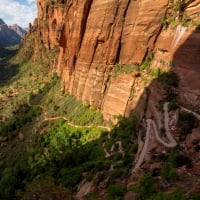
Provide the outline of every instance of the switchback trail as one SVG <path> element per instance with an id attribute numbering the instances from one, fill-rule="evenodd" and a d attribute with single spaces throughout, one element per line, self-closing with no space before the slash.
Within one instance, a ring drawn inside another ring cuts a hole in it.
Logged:
<path id="1" fill-rule="evenodd" d="M 165 132 L 167 137 L 169 141 L 169 143 L 168 143 L 162 139 L 159 135 L 159 132 L 156 126 L 156 122 L 151 119 L 148 119 L 146 120 L 147 124 L 146 136 L 144 145 L 142 151 L 136 164 L 133 170 L 133 172 L 137 171 L 140 167 L 144 159 L 144 158 L 149 146 L 149 142 L 151 134 L 152 134 L 151 129 L 153 129 L 153 134 L 154 134 L 157 141 L 162 144 L 166 147 L 171 148 L 176 146 L 177 144 L 173 137 L 172 136 L 169 129 L 169 122 L 168 105 L 170 103 L 165 103 L 164 106 L 164 118 Z"/>
<path id="2" fill-rule="evenodd" d="M 144 158 L 149 146 L 149 142 L 151 134 L 154 134 L 157 141 L 166 147 L 171 148 L 175 147 L 177 144 L 177 143 L 170 133 L 169 122 L 169 118 L 168 107 L 169 103 L 168 102 L 164 104 L 164 121 L 165 133 L 169 142 L 164 141 L 160 136 L 159 133 L 158 129 L 154 120 L 150 119 L 148 119 L 146 120 L 147 124 L 146 136 L 144 145 L 143 146 L 142 152 L 141 152 L 137 161 L 134 168 L 133 169 L 132 173 L 136 172 L 140 167 L 144 159 Z M 187 112 L 191 113 L 197 118 L 200 120 L 200 115 L 183 107 L 181 107 L 181 109 Z M 151 132 L 152 130 L 153 128 L 153 133 Z M 175 120 L 174 118 L 173 120 Z"/>

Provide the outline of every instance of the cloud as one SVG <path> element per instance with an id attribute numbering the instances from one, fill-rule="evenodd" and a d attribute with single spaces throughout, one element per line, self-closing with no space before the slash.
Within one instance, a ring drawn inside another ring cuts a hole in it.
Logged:
<path id="1" fill-rule="evenodd" d="M 0 18 L 2 18 L 8 25 L 17 24 L 23 27 L 28 27 L 29 22 L 31 22 L 31 24 L 36 16 L 36 10 L 37 12 L 36 5 L 36 1 L 34 0 L 0 0 Z"/>
<path id="2" fill-rule="evenodd" d="M 29 4 L 36 3 L 36 0 L 27 0 L 27 1 Z"/>

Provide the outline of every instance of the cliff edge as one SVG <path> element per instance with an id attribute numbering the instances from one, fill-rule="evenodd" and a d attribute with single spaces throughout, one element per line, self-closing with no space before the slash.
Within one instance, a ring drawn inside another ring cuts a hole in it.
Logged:
<path id="1" fill-rule="evenodd" d="M 161 0 L 150 1 L 144 0 L 124 0 L 120 1 L 116 0 L 109 1 L 99 0 L 83 0 L 79 1 L 67 0 L 37 0 L 38 12 L 38 16 L 30 30 L 30 34 L 34 34 L 35 38 L 35 45 L 33 59 L 43 59 L 45 52 L 51 52 L 50 63 L 53 71 L 62 77 L 62 85 L 63 91 L 67 91 L 83 102 L 88 103 L 92 106 L 102 111 L 106 120 L 110 119 L 115 115 L 129 115 L 136 106 L 143 93 L 144 98 L 139 107 L 144 107 L 146 96 L 144 88 L 150 84 L 150 81 L 142 81 L 137 78 L 144 72 L 137 73 L 130 71 L 131 67 L 144 65 L 145 63 L 153 69 L 172 70 L 176 72 L 180 79 L 180 87 L 179 98 L 180 102 L 199 110 L 200 98 L 200 92 L 199 87 L 200 73 L 198 65 L 200 63 L 199 56 L 199 48 L 200 36 L 198 28 L 200 18 L 199 14 L 200 10 L 200 0 L 179 0 L 175 1 Z M 189 42 L 178 51 L 178 50 L 189 38 Z M 142 115 L 141 110 L 137 110 L 138 115 Z M 114 75 L 117 70 L 117 76 Z"/>

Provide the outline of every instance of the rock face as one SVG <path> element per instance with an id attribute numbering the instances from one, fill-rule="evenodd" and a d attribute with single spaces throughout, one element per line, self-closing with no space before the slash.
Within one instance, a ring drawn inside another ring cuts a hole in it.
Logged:
<path id="1" fill-rule="evenodd" d="M 6 46 L 19 44 L 23 35 L 25 34 L 24 30 L 20 27 L 16 25 L 11 26 L 7 26 L 7 24 L 5 24 L 5 23 L 1 18 L 0 20 L 0 47 L 2 47 Z"/>
<path id="2" fill-rule="evenodd" d="M 138 83 L 137 78 L 129 74 L 121 74 L 115 78 L 113 75 L 117 63 L 122 65 L 133 64 L 141 64 L 153 51 L 154 59 L 152 62 L 152 66 L 164 69 L 172 67 L 180 75 L 182 95 L 180 95 L 180 100 L 188 104 L 194 103 L 197 107 L 200 103 L 200 91 L 198 87 L 200 78 L 199 63 L 199 49 L 200 37 L 199 31 L 194 28 L 198 26 L 199 19 L 200 6 L 200 0 L 173 1 L 163 0 L 136 0 L 132 1 L 128 0 L 77 0 L 59 0 L 55 1 L 43 0 L 37 0 L 38 12 L 38 17 L 29 32 L 36 34 L 35 41 L 35 50 L 33 58 L 42 58 L 44 51 L 52 51 L 58 48 L 58 52 L 50 61 L 53 68 L 62 79 L 62 86 L 64 91 L 68 91 L 79 99 L 102 111 L 106 120 L 110 119 L 114 115 L 119 115 L 130 114 L 136 105 L 140 103 L 140 107 L 144 107 L 146 95 L 144 89 L 147 83 Z M 194 60 L 189 52 L 191 49 L 196 56 Z M 137 95 L 132 94 L 137 89 Z M 139 99 L 145 99 L 141 102 L 138 102 Z M 190 81 L 192 80 L 197 82 L 194 84 Z M 137 115 L 142 115 L 140 110 Z M 188 58 L 184 54 L 190 54 Z M 193 44 L 195 48 L 190 48 Z M 187 45 L 183 44 L 187 41 Z"/>

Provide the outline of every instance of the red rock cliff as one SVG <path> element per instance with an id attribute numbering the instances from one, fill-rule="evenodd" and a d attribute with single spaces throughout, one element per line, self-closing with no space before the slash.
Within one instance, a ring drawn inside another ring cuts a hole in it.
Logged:
<path id="1" fill-rule="evenodd" d="M 112 76 L 115 63 L 124 64 L 141 64 L 150 52 L 154 52 L 154 59 L 151 65 L 162 68 L 170 68 L 172 61 L 175 66 L 175 70 L 179 73 L 181 81 L 181 88 L 184 95 L 179 98 L 184 102 L 192 103 L 198 106 L 200 103 L 200 97 L 199 82 L 200 78 L 199 63 L 200 63 L 199 56 L 200 51 L 197 41 L 200 43 L 199 31 L 194 28 L 198 26 L 200 19 L 200 0 L 177 0 L 172 1 L 164 0 L 63 0 L 37 0 L 38 12 L 38 17 L 30 31 L 36 33 L 35 48 L 35 59 L 39 54 L 41 58 L 44 51 L 52 51 L 58 48 L 58 54 L 52 59 L 51 64 L 53 68 L 62 78 L 63 90 L 67 91 L 74 95 L 79 99 L 90 104 L 103 112 L 105 118 L 109 120 L 111 116 L 118 114 L 124 115 L 124 113 L 129 114 L 132 109 L 138 104 L 138 99 L 145 99 L 145 95 L 144 89 L 145 83 L 142 88 L 135 74 L 123 74 L 116 77 Z M 175 55 L 175 53 L 191 34 L 189 45 L 184 46 L 179 54 Z M 196 56 L 196 62 L 189 57 L 191 49 Z M 140 103 L 143 108 L 145 100 L 144 100 Z M 196 84 L 191 84 L 191 80 L 196 81 Z M 188 59 L 183 55 L 188 54 Z M 133 96 L 133 90 L 137 92 Z M 141 114 L 141 111 L 135 111 Z"/>

